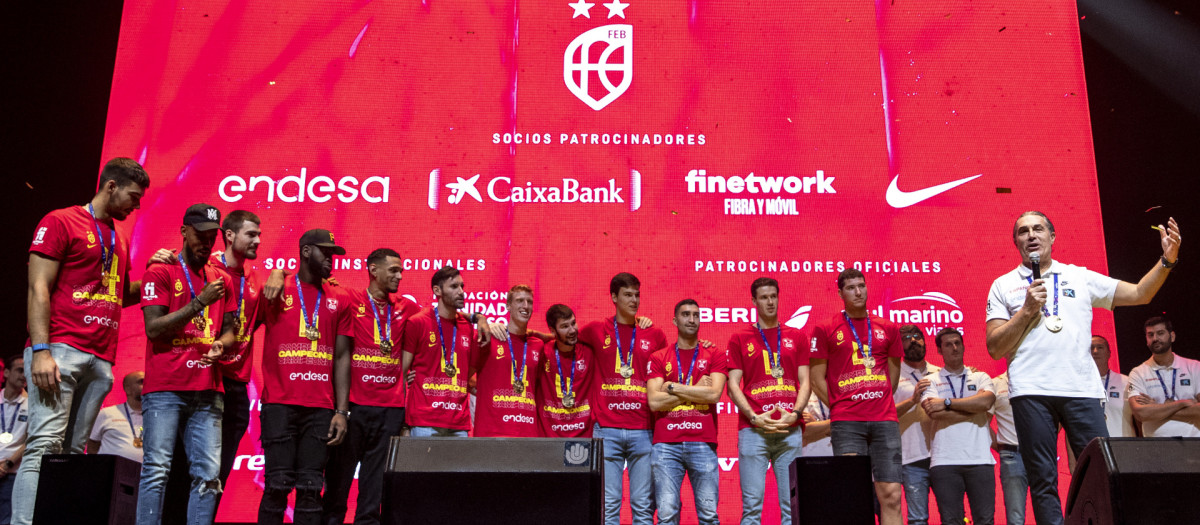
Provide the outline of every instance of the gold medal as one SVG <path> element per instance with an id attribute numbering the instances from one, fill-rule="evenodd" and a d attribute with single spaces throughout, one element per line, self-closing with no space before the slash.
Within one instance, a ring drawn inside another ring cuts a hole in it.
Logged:
<path id="1" fill-rule="evenodd" d="M 876 366 L 876 361 L 874 357 L 869 355 L 863 358 L 863 363 L 868 372 Z"/>
<path id="2" fill-rule="evenodd" d="M 523 395 L 525 388 L 523 382 L 519 381 L 513 381 L 513 389 L 515 393 L 519 395 Z"/>
<path id="3" fill-rule="evenodd" d="M 565 408 L 573 408 L 575 404 L 575 396 L 573 392 L 569 392 L 563 396 L 562 403 Z"/>
<path id="4" fill-rule="evenodd" d="M 623 378 L 627 379 L 631 378 L 633 374 L 633 370 L 632 366 L 627 365 L 623 365 L 620 369 L 620 374 Z"/>
<path id="5" fill-rule="evenodd" d="M 202 331 L 206 330 L 208 323 L 208 319 L 201 315 L 192 318 L 192 322 L 198 329 Z"/>
<path id="6" fill-rule="evenodd" d="M 381 352 L 387 353 L 391 351 L 392 345 L 391 341 L 385 340 L 380 342 L 379 348 Z"/>
<path id="7" fill-rule="evenodd" d="M 446 363 L 444 370 L 445 374 L 450 377 L 453 377 L 457 375 L 457 368 L 451 363 Z"/>
<path id="8" fill-rule="evenodd" d="M 137 448 L 142 448 L 143 445 L 143 441 L 141 437 L 134 437 L 132 441 L 133 446 Z"/>
<path id="9" fill-rule="evenodd" d="M 781 379 L 784 374 L 784 369 L 780 366 L 775 366 L 771 368 L 771 376 L 776 379 Z"/>
<path id="10" fill-rule="evenodd" d="M 305 333 L 307 339 L 311 341 L 318 341 L 320 337 L 320 334 L 317 328 L 312 326 L 308 326 Z"/>

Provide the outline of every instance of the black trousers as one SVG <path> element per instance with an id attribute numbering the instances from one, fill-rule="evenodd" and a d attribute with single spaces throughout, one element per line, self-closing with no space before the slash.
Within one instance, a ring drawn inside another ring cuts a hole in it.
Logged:
<path id="1" fill-rule="evenodd" d="M 261 439 L 265 457 L 264 476 L 265 485 L 258 513 L 258 524 L 263 525 L 283 524 L 288 497 L 294 488 L 296 495 L 293 522 L 298 525 L 320 525 L 322 512 L 321 493 L 323 485 L 323 471 L 326 463 L 328 431 L 333 413 L 333 409 L 269 403 L 264 403 L 260 415 Z"/>
<path id="2" fill-rule="evenodd" d="M 347 438 L 341 445 L 331 448 L 325 474 L 325 490 L 323 498 L 324 515 L 323 520 L 326 525 L 340 525 L 344 522 L 347 511 L 347 502 L 356 467 L 358 468 L 358 492 L 357 505 L 353 524 L 379 525 L 383 482 L 383 475 L 389 451 L 390 438 L 399 435 L 404 423 L 404 408 L 352 405 Z"/>

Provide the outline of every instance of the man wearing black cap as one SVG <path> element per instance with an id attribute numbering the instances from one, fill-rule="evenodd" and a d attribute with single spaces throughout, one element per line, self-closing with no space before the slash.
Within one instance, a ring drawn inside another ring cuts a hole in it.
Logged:
<path id="1" fill-rule="evenodd" d="M 206 264 L 219 230 L 220 215 L 216 207 L 197 203 L 186 210 L 181 229 L 184 246 L 177 264 L 156 264 L 147 271 L 143 280 L 141 299 L 147 336 L 146 373 L 143 389 L 143 438 L 144 456 L 137 510 L 138 525 L 159 524 L 162 520 L 163 495 L 178 435 L 187 436 L 183 446 L 192 478 L 187 512 L 189 522 L 210 522 L 215 518 L 217 496 L 222 490 L 218 478 L 223 401 L 221 377 L 214 363 L 235 340 L 234 325 L 236 306 L 225 292 L 230 286 L 225 275 Z"/>
<path id="2" fill-rule="evenodd" d="M 321 281 L 331 275 L 334 255 L 344 255 L 346 250 L 335 243 L 333 234 L 327 230 L 315 229 L 307 232 L 300 239 L 300 264 L 297 274 L 288 280 L 280 298 L 272 301 L 260 301 L 260 317 L 266 324 L 262 369 L 264 384 L 260 416 L 261 436 L 265 458 L 265 483 L 258 516 L 258 524 L 278 524 L 283 522 L 288 496 L 294 487 L 296 493 L 294 524 L 316 524 L 320 522 L 322 510 L 321 494 L 327 447 L 340 444 L 346 433 L 349 412 L 348 389 L 353 341 L 351 300 L 341 288 L 326 285 Z"/>

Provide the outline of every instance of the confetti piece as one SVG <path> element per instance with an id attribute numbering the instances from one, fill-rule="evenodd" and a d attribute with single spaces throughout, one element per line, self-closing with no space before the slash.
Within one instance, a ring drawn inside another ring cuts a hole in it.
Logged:
<path id="1" fill-rule="evenodd" d="M 791 118 L 789 118 L 791 117 L 787 118 L 787 120 L 790 124 L 791 123 L 793 122 Z"/>
<path id="2" fill-rule="evenodd" d="M 1002 32 L 1005 31 L 1006 27 L 1007 26 L 1002 26 L 998 31 L 998 32 Z"/>
<path id="3" fill-rule="evenodd" d="M 1012 189 L 1010 188 L 998 187 L 996 189 L 996 193 L 1012 193 Z"/>
<path id="4" fill-rule="evenodd" d="M 674 210 L 672 210 L 671 213 L 673 215 L 678 215 L 678 212 Z"/>
<path id="5" fill-rule="evenodd" d="M 277 83 L 274 81 L 269 81 L 269 85 L 274 85 Z"/>
<path id="6" fill-rule="evenodd" d="M 33 189 L 33 187 L 29 182 L 25 182 L 26 186 L 30 189 Z"/>
<path id="7" fill-rule="evenodd" d="M 1163 207 L 1160 205 L 1158 206 L 1153 206 L 1144 211 L 1147 212 L 1149 212 L 1155 209 L 1158 209 Z"/>
<path id="8" fill-rule="evenodd" d="M 1164 231 L 1163 228 L 1160 227 L 1156 225 L 1151 225 L 1151 229 L 1160 231 Z"/>

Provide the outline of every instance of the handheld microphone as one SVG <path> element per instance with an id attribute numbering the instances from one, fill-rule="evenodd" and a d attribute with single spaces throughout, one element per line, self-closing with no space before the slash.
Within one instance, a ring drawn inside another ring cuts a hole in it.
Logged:
<path id="1" fill-rule="evenodd" d="M 1042 278 L 1040 268 L 1040 254 L 1036 252 L 1030 254 L 1030 259 L 1032 267 L 1032 275 L 1034 280 L 1038 280 Z"/>

